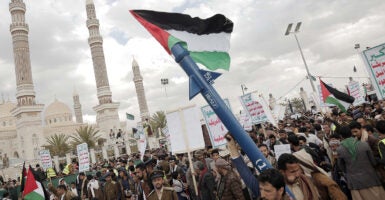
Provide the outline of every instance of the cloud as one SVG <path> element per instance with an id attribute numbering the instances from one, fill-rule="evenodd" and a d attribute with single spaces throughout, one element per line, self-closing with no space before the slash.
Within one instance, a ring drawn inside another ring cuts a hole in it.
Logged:
<path id="1" fill-rule="evenodd" d="M 339 1 L 298 1 L 294 0 L 268 1 L 247 0 L 241 1 L 232 0 L 226 1 L 214 0 L 210 1 L 174 0 L 144 0 L 140 1 L 94 0 L 101 31 L 104 41 L 104 50 L 108 74 L 113 100 L 121 103 L 119 112 L 121 119 L 125 120 L 125 112 L 132 113 L 139 118 L 139 109 L 132 77 L 132 58 L 136 59 L 140 67 L 150 112 L 172 109 L 193 104 L 200 106 L 207 105 L 200 95 L 191 101 L 188 100 L 188 80 L 184 72 L 152 37 L 131 15 L 128 10 L 133 9 L 150 9 L 164 11 L 175 11 L 205 18 L 221 12 L 235 23 L 231 41 L 231 68 L 215 81 L 215 87 L 223 98 L 229 98 L 234 112 L 241 108 L 237 98 L 242 94 L 240 85 L 245 84 L 249 91 L 259 91 L 267 97 L 270 92 L 277 98 L 285 95 L 289 97 L 298 96 L 300 86 L 310 92 L 311 88 L 309 82 L 305 77 L 306 73 L 296 42 L 292 35 L 284 36 L 284 32 L 289 23 L 303 22 L 298 37 L 310 71 L 313 75 L 325 77 L 325 81 L 332 83 L 338 87 L 343 87 L 347 82 L 347 78 L 326 78 L 334 76 L 346 77 L 351 76 L 367 77 L 363 64 L 354 48 L 354 44 L 360 43 L 363 48 L 380 44 L 385 42 L 385 36 L 383 28 L 385 20 L 385 5 L 380 0 L 366 1 L 353 0 L 348 3 Z M 33 77 L 38 101 L 47 105 L 53 101 L 55 97 L 72 107 L 72 93 L 75 86 L 79 94 L 85 118 L 89 121 L 94 121 L 95 113 L 92 108 L 97 104 L 96 89 L 92 60 L 88 42 L 88 31 L 86 25 L 85 1 L 73 0 L 62 1 L 56 0 L 42 0 L 38 2 L 26 1 L 27 10 L 26 19 L 30 29 L 29 38 Z M 2 48 L 0 55 L 0 78 L 1 92 L 15 101 L 16 86 L 14 70 L 12 42 L 9 27 L 11 20 L 6 1 L 2 1 L 4 6 L 0 6 L 0 41 Z M 169 84 L 165 87 L 160 84 L 160 78 L 169 78 Z M 353 74 L 352 67 L 357 66 L 358 72 Z M 358 79 L 363 82 L 368 79 Z"/>

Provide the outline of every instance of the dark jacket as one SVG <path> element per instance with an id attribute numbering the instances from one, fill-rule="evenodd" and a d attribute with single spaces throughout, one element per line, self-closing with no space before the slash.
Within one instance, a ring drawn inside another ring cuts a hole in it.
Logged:
<path id="1" fill-rule="evenodd" d="M 381 184 L 380 180 L 374 168 L 376 162 L 373 156 L 372 151 L 369 146 L 368 143 L 364 142 L 358 141 L 357 148 L 357 156 L 355 160 L 352 159 L 352 157 L 347 148 L 341 145 L 337 150 L 338 154 L 338 165 L 341 170 L 346 173 L 347 184 L 349 189 L 354 190 L 366 189 L 375 186 L 380 186 Z"/>
<path id="2" fill-rule="evenodd" d="M 214 177 L 211 172 L 207 171 L 199 180 L 198 189 L 200 196 L 201 199 L 204 200 L 215 200 L 215 184 Z"/>

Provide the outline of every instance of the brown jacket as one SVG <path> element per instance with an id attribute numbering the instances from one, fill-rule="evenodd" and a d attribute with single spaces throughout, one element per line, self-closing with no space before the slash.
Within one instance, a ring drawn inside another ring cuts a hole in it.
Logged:
<path id="1" fill-rule="evenodd" d="M 163 190 L 161 199 L 159 199 L 155 190 L 152 191 L 148 196 L 147 200 L 178 200 L 178 198 L 177 194 L 172 188 L 164 187 L 163 186 Z"/>
<path id="2" fill-rule="evenodd" d="M 337 183 L 327 176 L 320 172 L 314 172 L 310 175 L 312 175 L 313 182 L 317 188 L 322 200 L 347 200 L 346 196 L 341 190 Z"/>
<path id="3" fill-rule="evenodd" d="M 222 177 L 218 186 L 217 193 L 218 191 L 218 199 L 221 200 L 242 200 L 246 199 L 244 198 L 241 186 L 241 182 L 239 178 L 235 176 L 233 172 L 229 171 L 226 175 L 222 176 Z"/>
<path id="4" fill-rule="evenodd" d="M 103 189 L 104 196 L 104 200 L 116 200 L 118 196 L 118 186 L 116 182 L 114 181 L 110 181 L 112 182 L 106 182 Z"/>

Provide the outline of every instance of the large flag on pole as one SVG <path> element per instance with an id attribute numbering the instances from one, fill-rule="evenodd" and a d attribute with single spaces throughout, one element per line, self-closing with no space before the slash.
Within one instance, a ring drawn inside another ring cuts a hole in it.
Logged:
<path id="1" fill-rule="evenodd" d="M 203 71 L 199 69 L 196 63 L 201 63 L 211 70 L 220 69 L 229 69 L 230 60 L 227 49 L 223 50 L 224 44 L 229 44 L 229 37 L 233 27 L 233 22 L 222 15 L 216 15 L 208 19 L 192 18 L 187 15 L 172 13 L 163 13 L 151 11 L 135 10 L 130 11 L 138 21 L 158 40 L 168 53 L 173 55 L 176 61 L 186 73 L 189 78 L 190 87 L 189 92 L 190 99 L 200 93 L 209 104 L 238 143 L 249 158 L 251 162 L 260 172 L 264 170 L 272 167 L 251 138 L 244 130 L 237 120 L 234 115 L 217 92 L 212 85 L 212 81 L 219 76 L 218 73 Z M 177 35 L 172 30 L 184 32 L 188 34 L 196 37 L 192 40 L 184 39 L 180 36 L 175 37 L 171 34 Z M 294 196 L 286 186 L 286 190 L 292 198 Z M 193 48 L 193 43 L 198 43 L 194 46 L 202 48 Z M 223 37 L 228 40 L 218 40 Z M 206 39 L 205 36 L 211 36 Z"/>
<path id="2" fill-rule="evenodd" d="M 336 105 L 341 111 L 346 112 L 349 106 L 354 102 L 355 98 L 345 93 L 341 92 L 336 89 L 333 88 L 326 84 L 321 80 L 320 81 L 321 89 L 324 102 Z"/>
<path id="3" fill-rule="evenodd" d="M 23 199 L 26 200 L 43 200 L 47 199 L 45 196 L 44 189 L 42 185 L 39 181 L 36 181 L 35 177 L 34 177 L 32 168 L 30 166 L 27 175 L 27 177 L 23 193 Z"/>
<path id="4" fill-rule="evenodd" d="M 189 52 L 194 61 L 205 66 L 210 70 L 223 69 L 228 70 L 230 65 L 230 57 L 228 53 L 230 46 L 230 35 L 233 29 L 233 22 L 224 16 L 225 15 L 217 14 L 207 19 L 203 19 L 196 17 L 192 18 L 191 16 L 178 13 L 171 13 L 143 10 L 131 10 L 132 15 L 151 33 L 169 54 L 171 54 L 171 49 L 177 42 L 182 42 L 184 46 Z"/>

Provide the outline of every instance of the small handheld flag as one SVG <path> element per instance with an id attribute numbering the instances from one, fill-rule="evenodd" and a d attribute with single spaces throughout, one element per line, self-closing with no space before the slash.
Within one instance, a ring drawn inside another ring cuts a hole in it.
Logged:
<path id="1" fill-rule="evenodd" d="M 134 118 L 134 115 L 127 113 L 126 112 L 126 116 L 127 120 L 134 120 L 135 116 Z"/>

